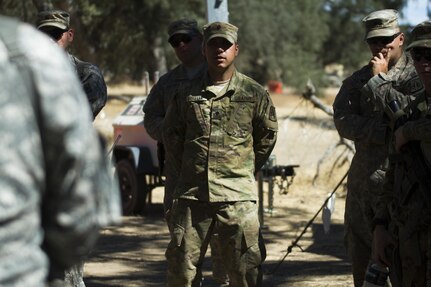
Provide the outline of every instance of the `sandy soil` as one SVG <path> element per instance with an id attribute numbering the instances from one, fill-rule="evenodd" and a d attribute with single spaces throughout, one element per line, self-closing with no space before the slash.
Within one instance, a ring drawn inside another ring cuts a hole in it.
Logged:
<path id="1" fill-rule="evenodd" d="M 333 125 L 331 117 L 313 106 L 299 95 L 287 90 L 282 94 L 272 96 L 278 114 L 280 131 L 277 144 L 273 153 L 278 165 L 289 165 L 298 164 L 297 173 L 287 191 L 281 191 L 275 182 L 272 210 L 270 204 L 271 200 L 268 191 L 268 181 L 264 185 L 264 207 L 266 211 L 264 215 L 263 232 L 267 249 L 267 258 L 264 264 L 264 286 L 353 286 L 350 271 L 350 264 L 347 260 L 343 243 L 343 222 L 345 191 L 343 183 L 336 192 L 335 209 L 333 214 L 329 233 L 324 232 L 321 213 L 317 213 L 330 193 L 346 173 L 351 155 L 344 145 L 338 145 L 339 137 Z M 152 193 L 152 204 L 147 206 L 143 216 L 125 217 L 121 225 L 103 230 L 98 244 L 85 265 L 85 281 L 87 286 L 165 286 L 165 277 L 166 265 L 164 253 L 169 237 L 162 213 L 163 188 L 156 188 Z M 113 97 L 96 122 L 96 126 L 107 138 L 112 140 L 112 120 L 124 107 L 127 96 L 146 93 L 142 88 L 111 87 L 108 92 Z M 216 286 L 211 277 L 211 263 L 207 255 L 204 268 L 205 279 L 203 286 Z M 316 218 L 287 257 L 282 261 L 290 245 L 300 236 L 307 224 L 317 214 Z M 331 106 L 336 90 L 329 90 L 323 101 Z"/>

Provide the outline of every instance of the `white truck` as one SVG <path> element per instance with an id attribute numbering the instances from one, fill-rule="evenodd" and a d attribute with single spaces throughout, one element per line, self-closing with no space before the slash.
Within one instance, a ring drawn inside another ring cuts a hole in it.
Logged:
<path id="1" fill-rule="evenodd" d="M 113 154 L 115 166 L 119 181 L 124 215 L 134 214 L 142 212 L 145 206 L 147 199 L 151 203 L 151 191 L 157 186 L 163 185 L 163 179 L 159 172 L 159 165 L 157 155 L 157 142 L 149 136 L 143 124 L 143 118 L 144 114 L 142 110 L 146 97 L 139 96 L 132 99 L 122 113 L 114 119 L 113 126 L 115 143 L 113 149 Z"/>

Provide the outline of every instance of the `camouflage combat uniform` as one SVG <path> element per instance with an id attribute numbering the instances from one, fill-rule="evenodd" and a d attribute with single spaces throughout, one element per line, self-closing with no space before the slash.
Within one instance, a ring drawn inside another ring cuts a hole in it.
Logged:
<path id="1" fill-rule="evenodd" d="M 0 36 L 4 42 L 0 42 L 0 79 L 2 90 L 0 94 L 2 120 L 0 129 L 2 134 L 1 147 L 0 183 L 2 190 L 0 197 L 0 258 L 0 286 L 45 286 L 50 263 L 66 268 L 74 264 L 93 246 L 99 229 L 110 223 L 119 221 L 121 215 L 118 190 L 109 173 L 107 161 L 98 137 L 91 124 L 91 117 L 86 99 L 75 73 L 61 50 L 38 31 L 25 24 L 20 24 L 0 16 Z"/>
<path id="2" fill-rule="evenodd" d="M 413 158 L 407 158 L 394 153 L 390 153 L 391 164 L 387 174 L 387 180 L 384 185 L 383 193 L 379 198 L 376 218 L 389 220 L 394 226 L 390 230 L 398 241 L 397 251 L 396 255 L 401 259 L 399 263 L 396 259 L 392 267 L 400 275 L 403 286 L 431 286 L 430 276 L 431 272 L 431 221 L 430 202 L 426 202 L 418 184 L 409 175 Z M 420 141 L 423 153 L 431 154 L 431 118 L 430 105 L 425 94 L 424 92 L 409 104 L 408 110 L 410 119 L 403 127 L 403 133 L 407 140 Z"/>
<path id="3" fill-rule="evenodd" d="M 395 89 L 404 94 L 409 95 L 418 92 L 422 87 L 413 66 L 411 57 L 404 53 L 398 61 L 386 74 L 379 74 L 372 77 L 371 66 L 367 65 L 345 80 L 334 102 L 334 121 L 340 136 L 354 141 L 356 151 L 351 163 L 347 185 L 348 190 L 345 209 L 345 243 L 352 261 L 352 265 L 355 282 L 355 286 L 362 286 L 365 272 L 371 255 L 372 227 L 372 221 L 374 217 L 376 201 L 376 195 L 381 188 L 387 164 L 388 146 L 391 136 L 389 130 L 389 122 L 384 117 L 384 111 L 382 105 L 377 105 L 373 99 L 375 88 L 383 83 L 389 83 L 379 90 L 380 94 L 389 93 L 391 89 Z"/>
<path id="4" fill-rule="evenodd" d="M 222 253 L 229 276 L 231 286 L 260 286 L 260 266 L 263 261 L 259 245 L 258 197 L 254 174 L 265 163 L 275 144 L 277 128 L 275 109 L 267 92 L 253 80 L 235 71 L 224 94 L 216 97 L 207 87 L 210 80 L 205 77 L 193 83 L 191 92 L 179 92 L 167 113 L 165 122 L 164 141 L 167 147 L 167 156 L 173 166 L 179 173 L 178 183 L 175 190 L 171 221 L 172 235 L 166 254 L 168 262 L 168 286 L 190 286 L 196 274 L 196 268 L 203 258 L 209 240 L 216 225 L 219 234 Z"/>
<path id="5" fill-rule="evenodd" d="M 402 146 L 398 154 L 392 144 L 389 153 L 390 166 L 386 174 L 386 179 L 382 193 L 378 199 L 378 203 L 375 218 L 379 220 L 380 225 L 385 222 L 390 226 L 389 230 L 397 241 L 397 245 L 394 249 L 391 269 L 395 270 L 403 286 L 431 286 L 431 191 L 428 183 L 422 183 L 430 178 L 431 148 L 431 101 L 424 90 L 407 98 L 396 92 L 386 95 L 383 102 L 390 106 L 390 102 L 396 99 L 408 120 L 402 127 L 402 134 L 407 142 L 407 146 Z M 416 26 L 412 32 L 412 42 L 407 49 L 420 48 L 431 51 L 431 21 L 424 21 Z M 388 114 L 393 121 L 393 131 L 400 127 L 396 120 L 400 115 L 388 110 Z M 431 61 L 425 59 L 425 63 L 416 63 L 417 68 L 422 69 L 431 65 Z M 416 146 L 416 157 L 409 151 Z M 419 164 L 420 158 L 424 159 L 424 167 Z M 376 90 L 385 89 L 384 83 Z M 429 74 L 423 75 L 421 77 L 429 77 Z"/>
<path id="6" fill-rule="evenodd" d="M 174 69 L 161 77 L 154 87 L 151 90 L 146 100 L 143 108 L 144 114 L 144 125 L 149 135 L 160 143 L 163 143 L 162 134 L 164 118 L 169 105 L 177 91 L 190 88 L 190 84 L 191 80 L 201 77 L 206 69 L 206 65 L 203 63 L 192 79 L 188 78 L 186 69 L 183 65 L 179 65 Z M 165 213 L 170 210 L 173 200 L 172 195 L 176 182 L 177 175 L 172 168 L 168 161 L 165 163 L 164 170 L 164 175 L 166 176 L 164 200 L 164 205 Z"/>
<path id="7" fill-rule="evenodd" d="M 81 60 L 68 53 L 70 61 L 74 67 L 80 80 L 90 106 L 94 120 L 107 102 L 107 88 L 102 74 L 99 68 L 95 65 Z M 64 272 L 65 282 L 69 283 L 74 287 L 85 287 L 85 284 L 83 280 L 84 270 L 84 262 L 82 259 L 80 262 Z"/>
<path id="8" fill-rule="evenodd" d="M 107 88 L 102 74 L 99 68 L 95 65 L 81 60 L 70 54 L 69 53 L 69 58 L 71 62 L 75 68 L 90 105 L 94 119 L 103 108 L 107 101 Z"/>
<path id="9" fill-rule="evenodd" d="M 162 136 L 163 124 L 165 114 L 172 99 L 178 90 L 183 90 L 190 89 L 190 84 L 192 80 L 201 77 L 206 69 L 206 64 L 202 64 L 192 79 L 188 78 L 184 65 L 180 65 L 160 78 L 158 82 L 152 89 L 146 100 L 143 108 L 144 112 L 144 124 L 149 135 L 159 142 L 158 148 L 158 152 L 164 152 L 164 146 L 159 144 L 163 142 Z M 169 218 L 173 200 L 173 194 L 177 181 L 178 175 L 168 161 L 166 160 L 164 165 L 163 172 L 165 176 L 164 191 L 164 208 L 166 221 L 169 222 Z M 226 274 L 224 268 L 223 259 L 219 253 L 219 245 L 215 237 L 211 242 L 211 254 L 213 266 L 213 275 L 216 281 L 221 282 L 227 281 Z M 196 281 L 201 281 L 202 278 L 197 278 Z"/>

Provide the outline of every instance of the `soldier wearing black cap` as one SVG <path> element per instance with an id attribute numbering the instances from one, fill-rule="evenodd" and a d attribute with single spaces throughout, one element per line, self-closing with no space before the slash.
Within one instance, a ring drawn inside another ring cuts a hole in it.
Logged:
<path id="1" fill-rule="evenodd" d="M 208 67 L 203 77 L 192 82 L 190 90 L 177 92 L 166 114 L 163 136 L 168 159 L 179 174 L 173 195 L 174 201 L 170 223 L 172 237 L 166 252 L 168 264 L 168 286 L 192 286 L 197 270 L 203 259 L 210 239 L 217 231 L 225 265 L 229 276 L 229 286 L 241 287 L 250 286 L 262 286 L 262 274 L 261 265 L 265 258 L 263 242 L 259 240 L 260 230 L 257 208 L 258 196 L 254 175 L 266 161 L 275 144 L 278 126 L 275 108 L 266 90 L 253 80 L 237 71 L 233 63 L 239 52 L 237 38 L 238 28 L 232 24 L 221 22 L 215 22 L 204 26 L 204 42 L 203 49 Z"/>
<path id="2" fill-rule="evenodd" d="M 102 74 L 99 68 L 95 65 L 81 60 L 69 53 L 69 58 L 76 70 L 88 99 L 93 115 L 93 119 L 95 118 L 105 105 L 107 100 L 107 88 Z M 37 28 L 51 37 L 58 45 L 64 49 L 67 49 L 72 44 L 74 37 L 74 31 L 70 25 L 70 16 L 68 12 L 57 10 L 50 10 L 48 11 L 43 11 L 38 14 Z"/>
<path id="3" fill-rule="evenodd" d="M 412 42 L 407 48 L 413 58 L 414 66 L 425 89 L 410 102 L 395 119 L 400 118 L 405 120 L 394 127 L 394 138 L 392 152 L 390 157 L 395 159 L 392 163 L 387 173 L 387 181 L 383 189 L 384 193 L 380 199 L 382 208 L 375 214 L 378 221 L 374 234 L 373 251 L 374 260 L 384 266 L 388 266 L 399 275 L 402 286 L 431 286 L 431 201 L 429 196 L 431 188 L 426 179 L 431 177 L 431 41 L 431 21 L 427 20 L 417 25 L 412 31 Z M 387 249 L 395 250 L 398 260 L 394 262 L 387 255 Z M 403 96 L 394 94 L 388 100 L 395 101 Z"/>
<path id="4" fill-rule="evenodd" d="M 345 211 L 345 241 L 348 253 L 352 261 L 352 269 L 355 287 L 362 286 L 365 273 L 371 257 L 372 231 L 375 223 L 374 219 L 377 207 L 376 200 L 382 187 L 385 171 L 387 167 L 388 147 L 391 138 L 390 123 L 384 115 L 385 107 L 383 103 L 386 96 L 396 90 L 406 95 L 412 95 L 419 92 L 422 87 L 413 66 L 413 62 L 410 56 L 403 52 L 404 35 L 400 30 L 398 24 L 398 12 L 391 9 L 386 9 L 373 12 L 363 18 L 363 22 L 365 30 L 365 40 L 371 52 L 371 58 L 368 64 L 345 79 L 333 105 L 334 111 L 334 121 L 340 136 L 354 141 L 356 150 L 350 167 L 347 185 L 348 190 Z"/>

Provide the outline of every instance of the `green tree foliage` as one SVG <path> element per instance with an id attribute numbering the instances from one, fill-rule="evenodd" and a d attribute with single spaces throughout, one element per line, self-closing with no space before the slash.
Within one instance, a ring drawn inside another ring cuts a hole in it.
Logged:
<path id="1" fill-rule="evenodd" d="M 283 81 L 286 85 L 303 86 L 308 77 L 317 78 L 321 70 L 321 64 L 318 58 L 318 53 L 321 49 L 323 40 L 327 37 L 328 31 L 326 23 L 326 16 L 322 11 L 324 1 L 316 0 L 275 0 L 257 1 L 238 0 L 229 2 L 230 21 L 239 26 L 239 41 L 240 47 L 239 68 L 263 84 L 270 79 Z"/>
<path id="2" fill-rule="evenodd" d="M 335 63 L 343 64 L 348 71 L 357 69 L 369 60 L 369 51 L 363 40 L 364 33 L 361 20 L 365 15 L 374 10 L 385 8 L 393 8 L 399 10 L 407 4 L 406 0 L 229 0 L 229 20 L 239 28 L 240 55 L 238 59 L 238 68 L 261 83 L 265 83 L 269 80 L 279 80 L 290 86 L 301 88 L 309 77 L 318 84 L 325 65 Z M 15 16 L 34 25 L 38 11 L 52 7 L 70 11 L 72 18 L 72 25 L 76 31 L 72 52 L 83 59 L 97 63 L 101 68 L 109 81 L 128 79 L 141 80 L 145 70 L 151 74 L 156 71 L 163 73 L 178 63 L 172 49 L 167 42 L 167 27 L 171 21 L 186 17 L 196 19 L 201 26 L 205 24 L 205 15 L 206 1 L 202 0 L 179 1 L 175 0 L 108 0 L 0 0 L 0 12 L 5 15 Z"/>

